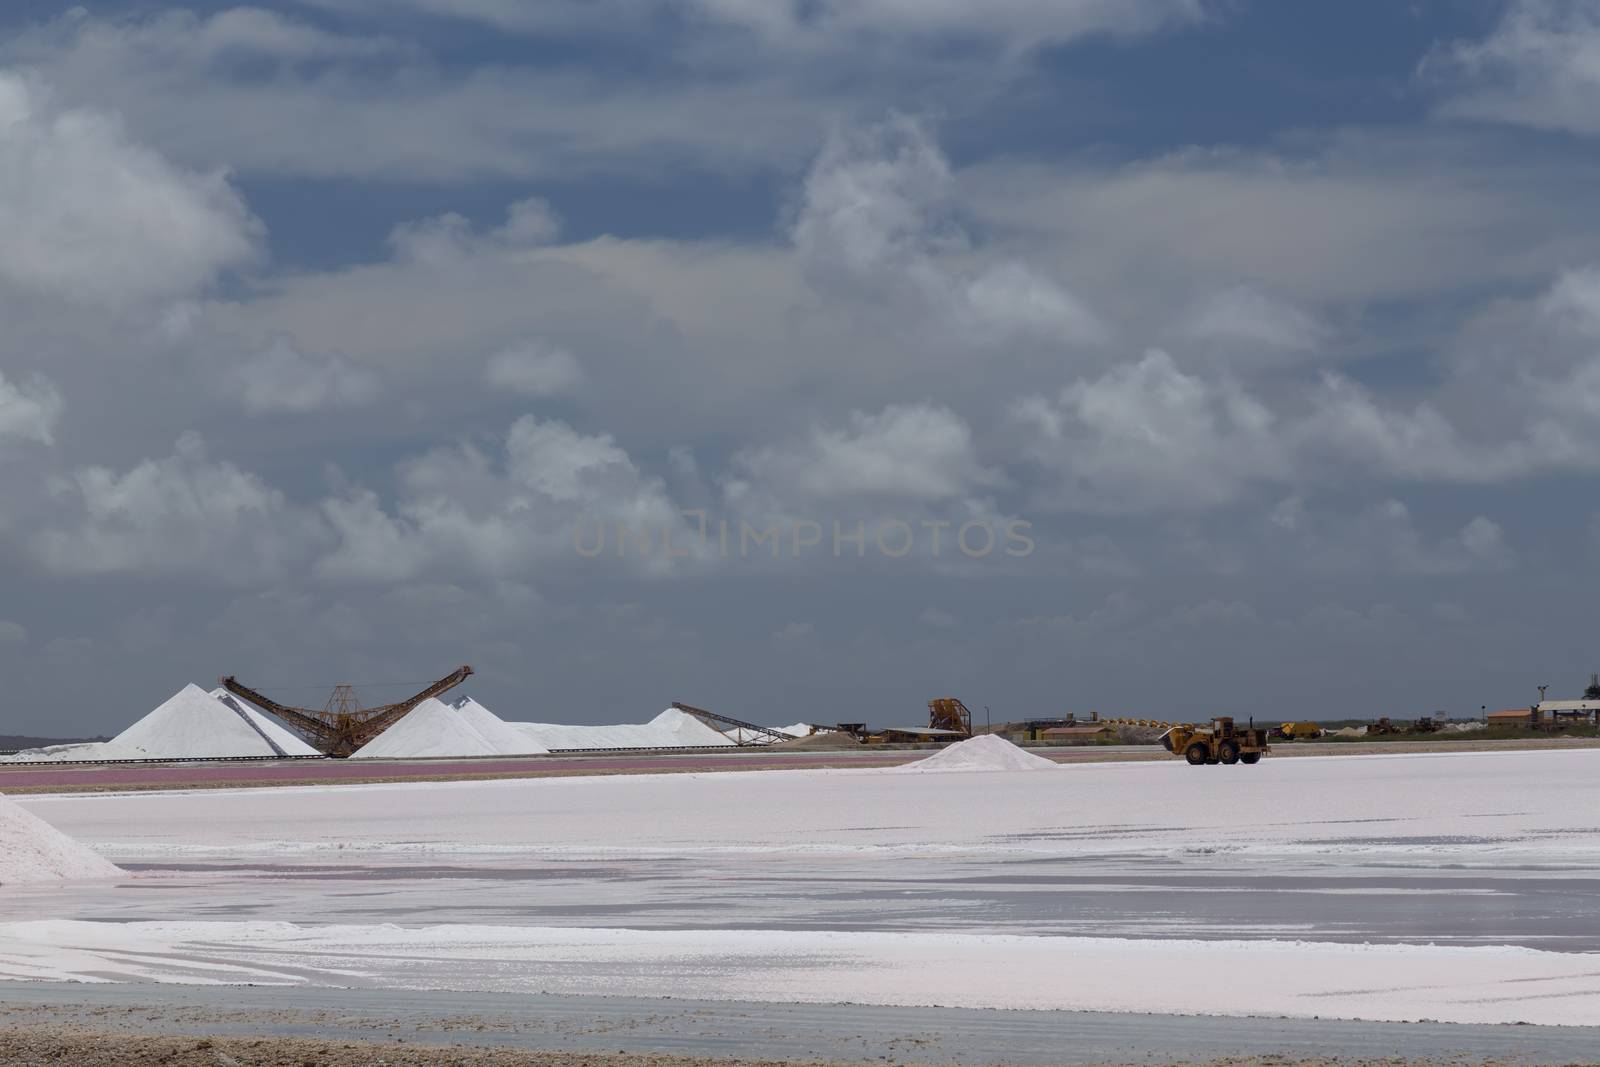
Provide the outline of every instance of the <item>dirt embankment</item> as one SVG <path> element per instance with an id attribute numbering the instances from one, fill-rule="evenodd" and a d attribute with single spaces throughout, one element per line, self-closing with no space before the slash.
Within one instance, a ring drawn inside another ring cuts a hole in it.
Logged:
<path id="1" fill-rule="evenodd" d="M 352 1041 L 294 1037 L 200 1038 L 138 1035 L 30 1026 L 0 1029 L 0 1063 L 17 1067 L 242 1067 L 538 1067 L 829 1067 L 828 1061 L 780 1061 L 645 1054 L 531 1051 L 503 1048 L 425 1045 L 390 1041 Z M 1191 1062 L 1222 1067 L 1446 1067 L 1441 1061 L 1323 1057 L 1300 1059 L 1265 1057 L 1229 1057 Z M 1451 1059 L 1449 1067 L 1498 1067 L 1498 1060 Z"/>

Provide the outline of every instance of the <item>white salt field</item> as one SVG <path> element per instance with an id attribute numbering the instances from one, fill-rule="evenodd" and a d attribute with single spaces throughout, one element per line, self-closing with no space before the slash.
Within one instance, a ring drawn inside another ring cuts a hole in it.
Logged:
<path id="1" fill-rule="evenodd" d="M 1465 753 L 1270 759 L 1253 768 L 1193 768 L 1179 762 L 1075 765 L 1028 771 L 998 745 L 941 752 L 959 774 L 872 770 L 759 772 L 19 798 L 18 803 L 130 871 L 121 880 L 8 891 L 0 938 L 0 972 L 12 977 L 581 993 L 757 1001 L 1001 1007 L 1574 1025 L 1600 1023 L 1600 935 L 1591 918 L 1600 883 L 1600 828 L 1573 813 L 1600 810 L 1600 751 Z"/>

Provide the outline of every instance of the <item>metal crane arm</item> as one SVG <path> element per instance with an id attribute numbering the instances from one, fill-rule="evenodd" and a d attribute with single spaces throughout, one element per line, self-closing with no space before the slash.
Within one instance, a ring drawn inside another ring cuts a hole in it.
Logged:
<path id="1" fill-rule="evenodd" d="M 673 702 L 672 707 L 703 720 L 707 719 L 766 737 L 769 744 L 793 740 L 791 736 L 775 729 L 750 723 L 679 702 Z"/>
<path id="2" fill-rule="evenodd" d="M 220 678 L 220 684 L 229 692 L 270 713 L 296 728 L 309 742 L 332 742 L 338 735 L 329 723 L 308 711 L 284 706 L 237 682 L 234 676 Z"/>
<path id="3" fill-rule="evenodd" d="M 440 695 L 458 685 L 475 672 L 469 665 L 463 665 L 450 675 L 436 682 L 420 693 L 402 702 L 366 709 L 363 714 L 362 727 L 372 736 L 376 736 L 427 700 Z"/>
<path id="4" fill-rule="evenodd" d="M 449 675 L 437 681 L 421 692 L 402 702 L 368 709 L 372 716 L 392 716 L 396 719 L 411 711 L 418 705 L 431 698 L 436 697 L 460 684 L 475 673 L 470 665 L 462 665 Z"/>
<path id="5" fill-rule="evenodd" d="M 464 665 L 417 694 L 401 702 L 368 709 L 339 710 L 294 708 L 280 704 L 241 684 L 232 675 L 221 679 L 222 686 L 229 692 L 280 718 L 303 736 L 306 740 L 325 754 L 341 757 L 350 755 L 427 699 L 438 696 L 459 684 L 474 673 L 470 666 Z"/>

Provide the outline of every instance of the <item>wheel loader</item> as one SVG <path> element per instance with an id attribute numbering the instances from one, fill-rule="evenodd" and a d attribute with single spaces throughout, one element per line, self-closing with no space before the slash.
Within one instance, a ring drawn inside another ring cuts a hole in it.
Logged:
<path id="1" fill-rule="evenodd" d="M 1165 731 L 1159 741 L 1168 752 L 1183 756 L 1190 765 L 1220 764 L 1231 765 L 1239 763 L 1253 765 L 1270 752 L 1267 729 L 1254 726 L 1236 726 L 1233 717 L 1214 717 L 1208 724 L 1175 723 L 1136 719 L 1104 719 L 1109 724 L 1159 728 Z"/>
<path id="2" fill-rule="evenodd" d="M 1232 717 L 1215 717 L 1208 725 L 1176 724 L 1162 736 L 1161 743 L 1170 753 L 1183 755 L 1190 765 L 1220 764 L 1231 765 L 1238 763 L 1253 765 L 1270 751 L 1266 729 L 1236 726 Z"/>

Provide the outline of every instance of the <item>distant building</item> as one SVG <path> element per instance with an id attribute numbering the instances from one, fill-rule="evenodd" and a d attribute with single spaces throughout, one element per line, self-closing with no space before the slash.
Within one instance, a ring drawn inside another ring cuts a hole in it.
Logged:
<path id="1" fill-rule="evenodd" d="M 1515 708 L 1492 712 L 1487 715 L 1487 721 L 1490 726 L 1520 726 L 1531 725 L 1534 720 L 1533 710 L 1529 708 Z"/>

